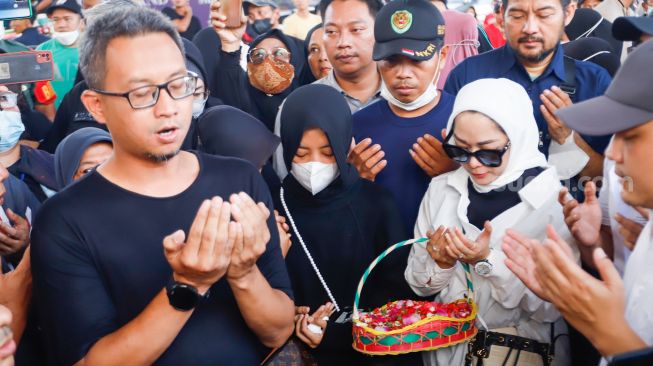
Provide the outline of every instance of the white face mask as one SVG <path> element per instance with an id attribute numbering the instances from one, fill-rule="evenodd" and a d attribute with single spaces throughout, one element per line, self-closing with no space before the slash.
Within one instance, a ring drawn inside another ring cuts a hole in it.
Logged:
<path id="1" fill-rule="evenodd" d="M 75 43 L 79 37 L 80 33 L 78 29 L 74 31 L 68 32 L 54 32 L 53 37 L 55 39 L 60 43 L 65 46 L 69 46 Z"/>
<path id="2" fill-rule="evenodd" d="M 326 164 L 318 162 L 299 163 L 292 163 L 291 169 L 291 173 L 300 184 L 314 195 L 315 195 L 323 190 L 337 178 L 339 171 L 336 163 Z"/>
<path id="3" fill-rule="evenodd" d="M 436 71 L 431 82 L 420 96 L 413 101 L 408 103 L 403 102 L 395 98 L 391 93 L 385 84 L 385 83 L 382 79 L 380 95 L 391 104 L 401 109 L 409 111 L 417 110 L 433 101 L 438 95 L 437 84 L 440 74 L 440 61 L 441 63 L 440 53 L 438 53 L 438 63 L 436 67 Z"/>
<path id="4" fill-rule="evenodd" d="M 203 113 L 207 99 L 195 99 L 193 102 L 192 114 L 194 118 L 197 118 Z"/>
<path id="5" fill-rule="evenodd" d="M 25 128 L 22 122 L 21 115 L 19 112 L 11 111 L 0 111 L 0 152 L 6 152 L 18 144 L 20 137 L 25 130 Z"/>

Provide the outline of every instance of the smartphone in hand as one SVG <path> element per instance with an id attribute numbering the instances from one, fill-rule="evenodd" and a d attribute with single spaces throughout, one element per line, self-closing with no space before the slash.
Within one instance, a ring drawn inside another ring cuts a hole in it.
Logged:
<path id="1" fill-rule="evenodd" d="M 221 12 L 227 17 L 226 24 L 226 28 L 237 28 L 241 26 L 241 19 L 243 12 L 243 7 L 242 0 L 221 0 Z"/>

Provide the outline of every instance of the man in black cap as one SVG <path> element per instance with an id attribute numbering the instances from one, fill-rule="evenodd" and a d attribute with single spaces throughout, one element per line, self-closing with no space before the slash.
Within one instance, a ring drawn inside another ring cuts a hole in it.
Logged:
<path id="1" fill-rule="evenodd" d="M 447 56 L 447 47 L 443 47 L 445 23 L 441 13 L 427 0 L 395 0 L 384 6 L 377 15 L 374 28 L 375 43 L 372 57 L 377 61 L 382 80 L 381 91 L 382 99 L 354 114 L 354 136 L 358 144 L 351 152 L 350 159 L 362 176 L 387 187 L 395 196 L 406 228 L 410 230 L 414 226 L 420 203 L 432 177 L 453 169 L 452 162 L 443 151 L 439 140 L 441 132 L 445 127 L 453 106 L 454 96 L 437 90 L 436 85 Z"/>
<path id="2" fill-rule="evenodd" d="M 564 316 L 566 320 L 589 339 L 604 357 L 653 346 L 653 282 L 649 280 L 653 274 L 653 224 L 651 218 L 643 229 L 627 264 L 623 280 L 599 243 L 591 249 L 593 264 L 598 270 L 602 280 L 598 280 L 583 271 L 568 254 L 570 246 L 555 235 L 549 233 L 550 239 L 542 245 L 532 240 L 511 235 L 512 239 L 505 242 L 503 248 L 509 258 L 508 266 L 532 290 L 539 296 L 552 302 Z M 606 158 L 615 161 L 617 174 L 623 178 L 622 199 L 630 205 L 653 209 L 653 172 L 650 168 L 650 157 L 653 153 L 653 90 L 650 86 L 653 82 L 653 71 L 650 67 L 650 61 L 653 57 L 653 41 L 646 41 L 628 57 L 604 95 L 559 110 L 556 115 L 572 129 L 588 135 L 614 134 L 614 138 L 606 152 Z"/>
<path id="3" fill-rule="evenodd" d="M 630 52 L 640 44 L 652 38 L 653 38 L 653 17 L 619 17 L 614 21 L 612 28 L 612 33 L 615 38 L 624 41 L 633 41 L 632 46 L 627 50 Z"/>
<path id="4" fill-rule="evenodd" d="M 55 108 L 58 108 L 65 94 L 73 87 L 77 73 L 79 56 L 78 43 L 82 23 L 81 8 L 75 0 L 56 0 L 47 10 L 47 14 L 53 23 L 55 31 L 52 39 L 39 45 L 36 50 L 47 50 L 52 51 L 55 68 L 55 79 L 51 82 L 57 96 L 55 103 Z"/>
<path id="5" fill-rule="evenodd" d="M 245 41 L 248 43 L 259 35 L 264 33 L 271 29 L 279 27 L 279 22 L 280 14 L 276 3 L 271 0 L 248 0 L 243 2 L 243 7 L 245 14 L 248 18 L 248 23 L 246 31 L 246 37 Z"/>

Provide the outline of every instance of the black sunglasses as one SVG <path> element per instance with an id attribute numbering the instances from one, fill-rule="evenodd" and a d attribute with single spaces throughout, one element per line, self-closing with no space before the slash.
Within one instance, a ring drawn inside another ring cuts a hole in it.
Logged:
<path id="1" fill-rule="evenodd" d="M 487 167 L 499 167 L 502 163 L 502 158 L 511 145 L 510 141 L 501 149 L 495 150 L 487 149 L 483 149 L 472 152 L 458 146 L 446 143 L 448 142 L 453 134 L 453 125 L 451 130 L 445 139 L 442 146 L 447 155 L 453 160 L 461 164 L 469 162 L 470 158 L 473 156 L 483 165 Z"/>

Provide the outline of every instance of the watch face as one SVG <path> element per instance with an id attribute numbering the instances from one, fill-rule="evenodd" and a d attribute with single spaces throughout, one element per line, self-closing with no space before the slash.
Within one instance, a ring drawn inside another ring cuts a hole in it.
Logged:
<path id="1" fill-rule="evenodd" d="M 477 274 L 481 276 L 486 276 L 490 274 L 492 270 L 492 264 L 486 261 L 480 261 L 475 264 L 474 268 Z"/>
<path id="2" fill-rule="evenodd" d="M 173 307 L 179 310 L 186 311 L 193 309 L 196 305 L 198 301 L 199 295 L 195 289 L 190 286 L 182 284 L 174 284 L 170 289 L 168 295 L 170 303 Z"/>

